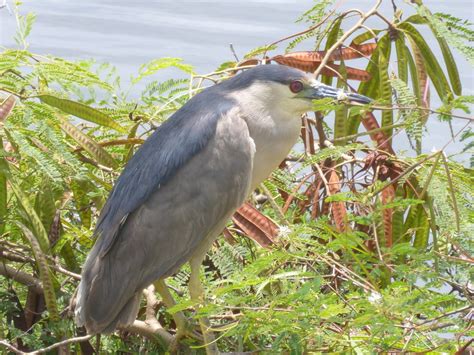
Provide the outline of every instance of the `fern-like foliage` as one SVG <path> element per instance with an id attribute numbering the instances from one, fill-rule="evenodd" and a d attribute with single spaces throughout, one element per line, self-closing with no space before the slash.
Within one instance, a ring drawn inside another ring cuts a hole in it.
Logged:
<path id="1" fill-rule="evenodd" d="M 326 16 L 328 7 L 335 2 L 332 0 L 326 0 L 322 1 L 319 1 L 311 8 L 302 14 L 295 22 L 303 22 L 313 26 L 321 22 L 324 16 Z M 290 52 L 292 50 L 301 43 L 309 39 L 311 39 L 314 44 L 311 46 L 317 49 L 324 36 L 328 31 L 329 29 L 327 25 L 324 26 L 321 26 L 294 38 L 287 46 L 285 50 L 286 52 Z"/>
<path id="2" fill-rule="evenodd" d="M 474 31 L 472 28 L 473 24 L 468 20 L 464 20 L 445 13 L 439 13 L 431 14 L 425 6 L 419 6 L 418 10 L 421 15 L 428 19 L 432 26 L 437 36 L 443 37 L 450 45 L 460 51 L 470 63 L 474 65 L 474 48 L 471 43 L 474 42 Z"/>
<path id="3" fill-rule="evenodd" d="M 390 83 L 396 94 L 396 98 L 397 104 L 401 107 L 398 111 L 399 117 L 404 122 L 406 131 L 409 137 L 417 141 L 420 141 L 422 137 L 422 133 L 423 123 L 421 119 L 420 109 L 417 106 L 417 99 L 405 82 L 397 78 L 391 78 Z"/>

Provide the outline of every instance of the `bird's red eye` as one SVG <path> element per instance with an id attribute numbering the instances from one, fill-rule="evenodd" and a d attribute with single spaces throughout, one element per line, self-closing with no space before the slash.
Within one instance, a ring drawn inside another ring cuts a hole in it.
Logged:
<path id="1" fill-rule="evenodd" d="M 298 80 L 294 80 L 296 81 L 292 81 L 289 86 L 290 90 L 294 93 L 297 93 L 303 90 L 304 86 L 302 82 Z"/>

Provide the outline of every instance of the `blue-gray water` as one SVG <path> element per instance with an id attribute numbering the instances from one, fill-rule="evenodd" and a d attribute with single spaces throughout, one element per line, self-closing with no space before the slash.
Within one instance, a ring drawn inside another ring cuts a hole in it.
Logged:
<path id="1" fill-rule="evenodd" d="M 209 0 L 178 1 L 174 0 L 139 0 L 135 1 L 115 0 L 45 0 L 39 1 L 25 0 L 21 11 L 25 13 L 31 11 L 37 14 L 37 19 L 28 41 L 33 52 L 41 54 L 51 54 L 72 59 L 94 58 L 99 62 L 109 62 L 117 67 L 121 75 L 127 78 L 136 73 L 140 65 L 152 59 L 162 57 L 178 57 L 195 66 L 197 73 L 210 72 L 223 62 L 234 59 L 228 45 L 232 42 L 240 58 L 249 50 L 305 28 L 304 24 L 294 22 L 297 17 L 315 3 L 309 0 L 290 1 L 286 0 L 243 0 L 239 1 Z M 424 1 L 435 12 L 448 12 L 455 16 L 468 19 L 473 19 L 474 6 L 472 0 L 461 0 L 441 1 Z M 440 148 L 450 139 L 449 128 L 432 116 L 428 124 L 429 130 L 425 133 L 424 150 L 429 152 L 433 147 Z M 4 7 L 0 12 L 0 46 L 16 47 L 13 37 L 15 30 L 15 19 Z M 473 94 L 473 68 L 455 51 L 465 94 Z M 340 9 L 357 8 L 368 10 L 376 1 L 365 0 L 351 1 L 341 1 Z M 390 19 L 392 15 L 392 1 L 385 0 L 381 8 Z M 448 153 L 457 151 L 464 144 L 454 143 L 447 149 Z M 454 120 L 453 125 L 455 132 L 464 125 L 466 121 Z M 434 51 L 441 57 L 435 40 L 427 36 Z M 438 107 L 440 101 L 433 95 L 433 106 Z M 402 1 L 396 0 L 397 4 L 403 8 L 408 9 Z M 378 21 L 378 28 L 385 28 L 384 24 Z M 406 142 L 399 147 L 409 149 Z M 155 75 L 165 77 L 166 73 Z M 358 63 L 362 68 L 364 63 Z"/>

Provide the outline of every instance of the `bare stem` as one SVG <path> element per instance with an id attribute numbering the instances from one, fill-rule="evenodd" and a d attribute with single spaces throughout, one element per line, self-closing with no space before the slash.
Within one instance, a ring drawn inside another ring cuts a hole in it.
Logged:
<path id="1" fill-rule="evenodd" d="M 360 28 L 361 28 L 365 21 L 370 17 L 376 13 L 378 9 L 381 4 L 382 0 L 377 0 L 377 1 L 374 7 L 366 13 L 364 13 L 356 24 L 350 29 L 342 35 L 340 39 L 333 44 L 327 52 L 324 57 L 319 66 L 314 73 L 316 77 L 320 75 L 322 70 L 326 67 L 334 51 L 342 45 L 347 38 Z"/>

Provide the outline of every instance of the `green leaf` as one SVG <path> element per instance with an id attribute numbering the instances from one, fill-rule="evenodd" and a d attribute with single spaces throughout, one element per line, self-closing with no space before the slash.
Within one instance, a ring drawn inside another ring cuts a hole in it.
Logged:
<path id="1" fill-rule="evenodd" d="M 438 36 L 443 38 L 448 42 L 450 46 L 456 48 L 461 53 L 462 53 L 469 62 L 474 65 L 474 48 L 471 44 L 474 37 L 474 31 L 471 29 L 473 25 L 469 20 L 460 19 L 448 14 L 440 13 L 435 13 L 433 16 L 430 12 L 427 18 Z"/>
<path id="2" fill-rule="evenodd" d="M 414 248 L 423 249 L 428 245 L 428 241 L 430 229 L 430 225 L 428 217 L 422 205 L 417 206 L 417 214 L 415 220 L 415 224 L 414 228 L 416 229 L 414 242 L 413 243 Z"/>
<path id="3" fill-rule="evenodd" d="M 441 21 L 433 16 L 426 7 L 423 7 L 418 10 L 421 11 L 427 16 L 415 15 L 409 17 L 404 21 L 416 24 L 427 24 L 435 35 L 441 50 L 446 66 L 450 80 L 451 84 L 453 90 L 456 95 L 462 95 L 462 86 L 459 75 L 458 68 L 448 44 L 446 40 L 442 35 L 440 30 L 440 26 L 443 27 L 444 25 Z"/>
<path id="4" fill-rule="evenodd" d="M 412 55 L 411 54 L 407 47 L 405 45 L 405 51 L 409 69 L 410 71 L 410 75 L 412 83 L 413 91 L 417 99 L 417 104 L 421 106 L 421 101 L 422 99 L 421 94 L 421 90 L 419 80 L 418 70 L 415 62 Z"/>
<path id="5" fill-rule="evenodd" d="M 328 307 L 322 309 L 319 315 L 322 319 L 329 319 L 336 316 L 340 314 L 345 314 L 350 313 L 350 311 L 344 304 L 340 303 L 336 304 L 331 304 L 327 306 Z"/>
<path id="6" fill-rule="evenodd" d="M 16 196 L 21 206 L 25 212 L 31 227 L 33 231 L 33 234 L 42 250 L 45 254 L 49 252 L 50 246 L 47 232 L 40 218 L 31 204 L 27 196 L 23 192 L 21 188 L 17 186 L 15 182 L 9 179 L 9 184 L 11 188 Z"/>
<path id="7" fill-rule="evenodd" d="M 405 41 L 405 37 L 403 33 L 399 31 L 398 36 L 398 37 L 395 42 L 396 51 L 397 57 L 398 77 L 406 83 L 408 83 L 408 66 L 406 48 Z"/>
<path id="8" fill-rule="evenodd" d="M 30 33 L 32 28 L 32 26 L 37 16 L 33 13 L 28 13 L 25 15 L 17 15 L 17 31 L 14 37 L 15 41 L 26 49 L 28 46 L 27 42 L 26 44 L 26 39 Z"/>
<path id="9" fill-rule="evenodd" d="M 334 22 L 333 26 L 327 36 L 326 44 L 325 45 L 325 49 L 326 51 L 330 49 L 334 44 L 337 40 L 339 35 L 341 23 L 342 21 L 342 17 L 340 18 Z M 331 85 L 332 83 L 332 78 L 331 76 L 323 75 L 321 81 L 322 82 L 327 85 Z"/>
<path id="10" fill-rule="evenodd" d="M 61 255 L 65 262 L 68 270 L 78 273 L 80 273 L 80 267 L 76 259 L 75 250 L 71 245 L 73 237 L 67 234 L 63 234 L 57 242 L 54 247 L 55 252 Z"/>
<path id="11" fill-rule="evenodd" d="M 331 111 L 335 109 L 338 105 L 337 101 L 336 100 L 332 98 L 327 97 L 325 98 L 312 100 L 313 106 L 313 110 L 315 111 L 319 111 L 323 112 L 324 117 L 325 116 Z"/>
<path id="12" fill-rule="evenodd" d="M 70 241 L 63 246 L 63 247 L 60 252 L 61 257 L 63 258 L 65 262 L 68 269 L 73 271 L 74 272 L 80 273 L 81 270 L 80 265 L 77 261 L 75 251 L 72 247 Z"/>
<path id="13" fill-rule="evenodd" d="M 8 163 L 5 158 L 6 153 L 3 147 L 3 141 L 0 135 L 0 237 L 4 233 L 5 229 L 5 221 L 7 214 L 7 177 L 9 173 Z"/>
<path id="14" fill-rule="evenodd" d="M 22 231 L 24 235 L 28 240 L 32 248 L 35 259 L 39 270 L 40 278 L 42 283 L 44 294 L 46 306 L 49 312 L 50 318 L 53 320 L 59 320 L 59 315 L 57 307 L 57 302 L 54 287 L 53 281 L 47 260 L 45 254 L 40 246 L 38 240 L 29 229 L 25 226 L 18 222 L 18 224 Z"/>
<path id="15" fill-rule="evenodd" d="M 451 84 L 453 91 L 456 95 L 462 95 L 462 86 L 456 62 L 448 45 L 445 39 L 440 37 L 437 37 L 446 65 Z"/>
<path id="16" fill-rule="evenodd" d="M 244 59 L 251 59 L 259 55 L 273 50 L 277 48 L 277 45 L 263 45 L 265 46 L 260 46 L 252 50 L 246 54 L 245 53 Z"/>
<path id="17" fill-rule="evenodd" d="M 98 110 L 84 104 L 70 100 L 66 99 L 59 98 L 52 95 L 43 94 L 45 95 L 39 95 L 38 98 L 43 102 L 49 105 L 59 109 L 64 112 L 75 116 L 96 124 L 107 127 L 115 129 L 117 131 L 122 133 L 126 132 L 126 129 L 122 127 L 116 122 L 106 114 Z"/>
<path id="18" fill-rule="evenodd" d="M 193 307 L 199 304 L 199 302 L 198 301 L 189 299 L 189 300 L 184 301 L 180 302 L 173 306 L 167 309 L 168 313 L 173 314 L 187 309 L 191 307 Z"/>
<path id="19" fill-rule="evenodd" d="M 373 38 L 381 32 L 383 31 L 381 30 L 374 30 L 370 31 L 367 31 L 355 37 L 352 41 L 353 44 L 359 45 Z"/>
<path id="20" fill-rule="evenodd" d="M 97 163 L 101 164 L 108 167 L 117 167 L 118 165 L 114 158 L 103 148 L 98 144 L 90 137 L 85 134 L 65 119 L 61 118 L 61 128 L 83 148 L 95 159 Z"/>
<path id="21" fill-rule="evenodd" d="M 388 34 L 383 35 L 378 42 L 376 49 L 374 50 L 365 70 L 371 75 L 372 79 L 365 82 L 361 82 L 358 89 L 358 93 L 362 95 L 367 95 L 373 91 L 377 91 L 374 89 L 374 85 L 377 89 L 379 85 L 378 83 L 379 77 L 378 63 L 378 59 L 380 52 L 381 48 L 388 45 L 389 38 Z M 376 98 L 378 97 L 370 96 Z"/>
<path id="22" fill-rule="evenodd" d="M 189 74 L 194 74 L 193 66 L 188 64 L 184 64 L 182 59 L 180 58 L 165 57 L 150 61 L 149 63 L 145 64 L 140 67 L 138 76 L 136 78 L 132 78 L 132 83 L 135 84 L 142 80 L 144 78 L 151 75 L 155 74 L 159 70 L 168 68 L 173 67 L 181 70 Z"/>
<path id="23" fill-rule="evenodd" d="M 131 145 L 127 145 L 129 148 L 127 154 L 126 153 L 123 157 L 123 162 L 125 163 L 129 161 L 133 155 L 135 145 L 129 144 Z M 135 138 L 136 136 L 137 131 L 140 126 L 140 122 L 137 122 L 130 130 L 128 135 L 127 138 Z"/>
<path id="24" fill-rule="evenodd" d="M 335 113 L 334 131 L 334 135 L 335 145 L 346 145 L 346 140 L 340 138 L 346 136 L 346 132 L 347 128 L 346 128 L 348 113 L 348 105 L 341 105 L 336 108 Z M 345 65 L 343 61 L 341 61 L 340 68 L 340 73 L 345 80 L 347 77 L 346 69 Z M 345 86 L 345 82 L 340 78 L 338 78 L 337 85 L 338 88 L 342 88 Z"/>
<path id="25" fill-rule="evenodd" d="M 56 212 L 56 208 L 54 195 L 51 186 L 51 182 L 49 179 L 45 178 L 40 189 L 36 195 L 34 207 L 44 227 L 48 231 L 53 221 Z"/>
<path id="26" fill-rule="evenodd" d="M 425 249 L 428 243 L 429 231 L 429 226 L 430 228 L 428 217 L 425 212 L 423 205 L 419 204 L 421 205 L 412 206 L 408 214 L 404 227 L 403 242 L 410 242 L 412 234 L 414 234 L 413 246 L 419 249 Z"/>
<path id="27" fill-rule="evenodd" d="M 412 44 L 417 46 L 425 62 L 427 72 L 439 96 L 442 101 L 448 101 L 454 97 L 449 86 L 445 75 L 441 67 L 433 53 L 423 37 L 414 26 L 407 22 L 403 22 L 397 27 L 404 31 Z"/>
<path id="28" fill-rule="evenodd" d="M 390 107 L 392 106 L 392 91 L 388 75 L 388 67 L 390 58 L 391 48 L 391 41 L 384 41 L 379 43 L 380 49 L 380 53 L 378 57 L 378 64 L 380 81 L 380 90 L 381 96 L 379 97 L 383 100 L 384 104 Z M 393 125 L 393 110 L 382 110 L 381 128 L 387 127 Z M 388 138 L 390 146 L 391 144 L 393 132 L 393 128 L 388 128 L 383 131 Z"/>
<path id="29" fill-rule="evenodd" d="M 398 110 L 398 116 L 404 121 L 406 132 L 408 136 L 420 142 L 422 138 L 422 130 L 423 124 L 419 109 L 417 107 L 417 103 L 418 99 L 408 87 L 406 83 L 400 79 L 396 78 L 389 79 L 391 85 L 396 94 L 396 100 L 399 106 L 406 108 Z"/>
<path id="30" fill-rule="evenodd" d="M 419 14 L 414 14 L 416 15 L 412 15 L 405 19 L 405 22 L 409 22 L 413 24 L 425 24 L 427 23 L 427 19 Z"/>
<path id="31" fill-rule="evenodd" d="M 86 228 L 90 228 L 92 220 L 92 211 L 90 207 L 91 202 L 88 194 L 91 189 L 91 182 L 86 179 L 75 179 L 70 183 L 70 187 L 73 193 L 76 210 L 80 217 L 82 225 Z"/>

